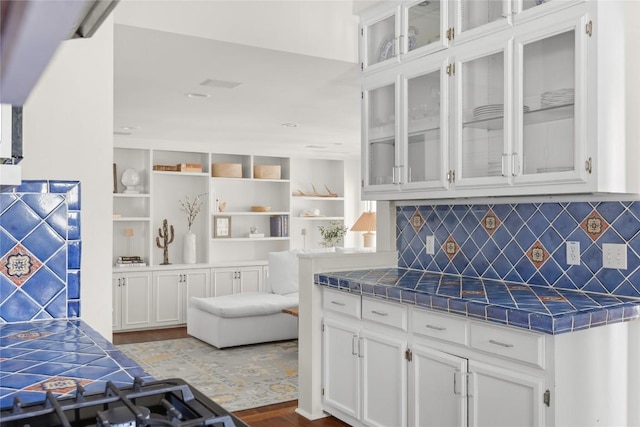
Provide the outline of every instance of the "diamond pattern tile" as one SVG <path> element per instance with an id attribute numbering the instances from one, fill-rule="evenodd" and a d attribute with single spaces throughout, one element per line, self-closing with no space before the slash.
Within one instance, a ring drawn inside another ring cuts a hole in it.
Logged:
<path id="1" fill-rule="evenodd" d="M 74 395 L 77 386 L 82 385 L 87 392 L 103 392 L 107 381 L 111 380 L 119 384 L 131 383 L 136 374 L 147 380 L 153 379 L 85 323 L 79 320 L 55 320 L 28 322 L 0 325 L 0 340 L 2 356 L 0 360 L 0 375 L 2 386 L 0 390 L 0 406 L 4 407 L 12 404 L 13 398 L 17 396 L 25 403 L 43 400 L 47 391 L 52 392 L 56 397 Z"/>
<path id="2" fill-rule="evenodd" d="M 25 181 L 13 193 L 0 193 L 0 322 L 18 322 L 42 319 L 78 317 L 80 312 L 80 277 L 79 273 L 81 257 L 80 224 L 80 200 L 79 183 L 74 181 Z"/>
<path id="3" fill-rule="evenodd" d="M 640 202 L 606 202 L 529 203 L 481 205 L 427 205 L 397 207 L 397 234 L 398 266 L 466 276 L 524 282 L 535 285 L 600 292 L 628 297 L 640 297 Z M 614 273 L 602 269 L 602 243 L 628 243 L 628 268 Z M 568 240 L 580 242 L 582 266 L 567 265 L 565 245 Z M 436 253 L 428 256 L 424 250 L 427 235 L 433 235 L 436 242 Z M 425 220 L 412 224 L 411 219 L 418 214 Z"/>

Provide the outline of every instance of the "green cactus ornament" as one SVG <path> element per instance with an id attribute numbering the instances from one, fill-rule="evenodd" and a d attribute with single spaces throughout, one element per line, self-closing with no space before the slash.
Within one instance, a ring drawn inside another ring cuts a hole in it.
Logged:
<path id="1" fill-rule="evenodd" d="M 170 263 L 168 257 L 168 246 L 173 242 L 174 238 L 174 230 L 173 225 L 169 226 L 166 218 L 163 221 L 162 229 L 158 228 L 158 233 L 159 237 L 156 237 L 156 243 L 157 247 L 163 249 L 163 262 L 159 265 L 169 265 Z M 160 243 L 160 238 L 162 238 L 164 243 L 162 246 Z"/>

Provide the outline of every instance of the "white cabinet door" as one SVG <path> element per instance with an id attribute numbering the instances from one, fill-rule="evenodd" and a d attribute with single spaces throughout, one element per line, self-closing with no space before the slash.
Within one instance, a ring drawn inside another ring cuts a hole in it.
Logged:
<path id="1" fill-rule="evenodd" d="M 117 331 L 121 329 L 122 301 L 121 302 L 122 288 L 122 276 L 120 274 L 112 276 L 112 330 Z"/>
<path id="2" fill-rule="evenodd" d="M 234 293 L 234 286 L 236 271 L 234 268 L 216 268 L 211 270 L 212 290 L 212 296 L 219 297 L 217 296 L 229 295 Z"/>
<path id="3" fill-rule="evenodd" d="M 251 266 L 249 267 L 245 267 L 238 269 L 238 274 L 237 285 L 235 293 L 242 292 L 258 292 L 262 291 L 263 287 L 262 283 L 263 279 L 263 266 Z"/>
<path id="4" fill-rule="evenodd" d="M 209 270 L 204 269 L 200 270 L 190 270 L 184 274 L 186 279 L 183 285 L 182 314 L 182 323 L 187 323 L 187 309 L 189 301 L 191 297 L 198 297 L 203 298 L 212 296 L 211 295 L 209 280 L 210 277 Z"/>
<path id="5" fill-rule="evenodd" d="M 168 272 L 154 272 L 153 277 L 153 294 L 155 323 L 158 325 L 176 325 L 181 323 L 182 318 L 183 296 L 183 283 L 186 278 L 182 272 L 170 271 Z"/>
<path id="6" fill-rule="evenodd" d="M 363 329 L 360 334 L 361 346 L 360 355 L 362 362 L 362 386 L 363 402 L 362 421 L 367 425 L 380 427 L 391 426 L 403 427 L 407 425 L 407 366 L 405 355 L 407 348 L 407 341 L 399 339 L 367 329 Z"/>
<path id="7" fill-rule="evenodd" d="M 152 310 L 152 293 L 151 274 L 148 272 L 140 272 L 136 273 L 128 273 L 122 274 L 121 299 L 121 330 L 131 329 L 145 328 L 153 325 Z"/>
<path id="8" fill-rule="evenodd" d="M 469 366 L 470 378 L 468 395 L 469 403 L 469 425 L 473 427 L 495 427 L 544 426 L 545 421 L 543 401 L 544 387 L 544 379 L 480 362 L 469 360 Z"/>
<path id="9" fill-rule="evenodd" d="M 415 344 L 412 349 L 412 361 L 409 365 L 409 414 L 410 420 L 409 425 L 413 427 L 463 427 L 467 425 L 467 410 L 466 385 L 467 359 Z"/>
<path id="10" fill-rule="evenodd" d="M 456 189 L 473 186 L 503 186 L 509 183 L 508 176 L 509 165 L 505 160 L 510 150 L 512 114 L 511 43 L 500 41 L 491 44 L 487 43 L 482 46 L 482 50 L 468 45 L 450 64 L 455 67 L 451 73 L 455 82 L 454 95 L 457 102 L 452 102 L 453 134 L 453 166 L 450 179 L 455 185 Z"/>
<path id="11" fill-rule="evenodd" d="M 587 106 L 586 81 L 586 40 L 588 36 L 584 30 L 587 19 L 586 14 L 576 18 L 564 20 L 554 26 L 546 26 L 542 29 L 532 23 L 524 26 L 521 36 L 515 38 L 516 90 L 515 107 L 514 169 L 513 174 L 515 184 L 554 182 L 587 182 L 590 166 L 594 159 L 589 160 L 585 130 L 587 109 L 579 106 Z"/>
<path id="12" fill-rule="evenodd" d="M 357 323 L 346 321 L 342 318 L 336 319 L 325 315 L 323 331 L 323 400 L 325 404 L 339 410 L 356 419 L 360 418 L 360 362 L 358 354 L 358 335 L 359 329 Z"/>

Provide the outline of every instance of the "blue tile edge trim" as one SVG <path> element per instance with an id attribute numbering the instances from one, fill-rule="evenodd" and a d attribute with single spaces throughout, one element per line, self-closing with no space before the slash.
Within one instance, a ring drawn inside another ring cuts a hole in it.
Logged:
<path id="1" fill-rule="evenodd" d="M 448 313 L 554 335 L 610 324 L 640 319 L 640 300 L 629 302 L 609 308 L 590 309 L 568 314 L 552 315 L 511 308 L 480 302 L 467 301 L 457 298 L 431 294 L 411 289 L 401 289 L 397 287 L 363 282 L 358 282 L 353 279 L 345 279 L 344 276 L 354 272 L 347 271 L 338 273 L 320 273 L 314 275 L 314 284 L 353 294 L 393 301 Z M 589 296 L 589 292 L 572 291 Z M 387 269 L 379 269 L 381 273 Z"/>

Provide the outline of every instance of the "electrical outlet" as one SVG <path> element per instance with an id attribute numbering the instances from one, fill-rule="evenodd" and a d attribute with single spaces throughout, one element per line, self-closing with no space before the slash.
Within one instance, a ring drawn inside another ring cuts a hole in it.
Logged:
<path id="1" fill-rule="evenodd" d="M 568 265 L 580 265 L 580 243 L 577 241 L 566 241 L 566 259 Z"/>
<path id="2" fill-rule="evenodd" d="M 427 255 L 434 255 L 435 253 L 435 239 L 433 235 L 430 235 L 426 237 L 426 246 L 425 250 Z"/>
<path id="3" fill-rule="evenodd" d="M 602 245 L 603 257 L 603 268 L 620 269 L 627 269 L 627 249 L 626 244 L 606 244 L 606 243 Z"/>

